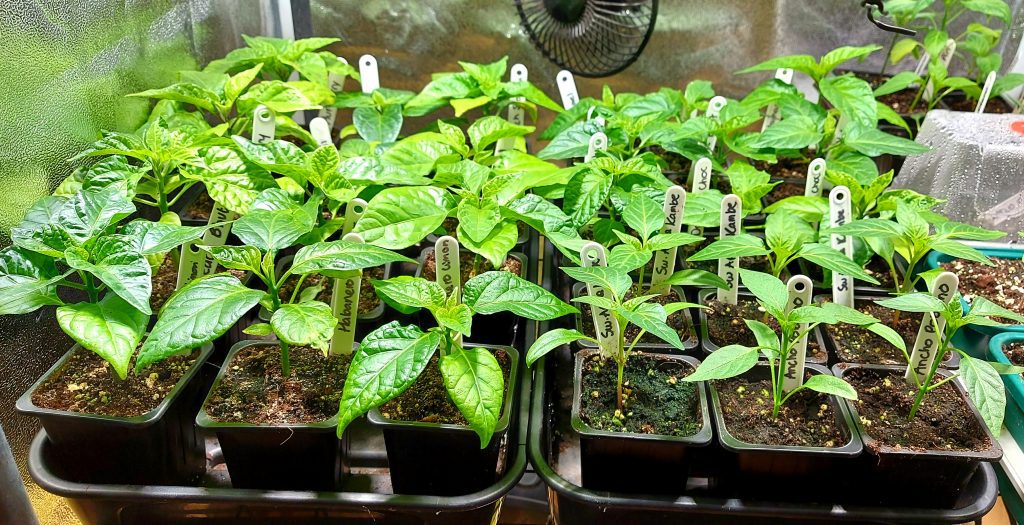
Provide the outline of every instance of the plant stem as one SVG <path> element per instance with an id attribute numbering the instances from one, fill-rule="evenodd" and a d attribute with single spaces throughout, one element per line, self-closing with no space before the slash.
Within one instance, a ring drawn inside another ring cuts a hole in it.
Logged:
<path id="1" fill-rule="evenodd" d="M 304 281 L 307 275 L 308 274 L 300 275 L 299 279 L 294 289 L 288 302 L 290 303 L 294 303 Z"/>
<path id="2" fill-rule="evenodd" d="M 899 35 L 894 33 L 891 38 L 890 42 L 888 46 L 885 54 L 883 57 L 883 64 L 879 74 L 879 75 L 883 77 L 889 64 L 889 58 L 896 43 L 898 36 Z"/>
<path id="3" fill-rule="evenodd" d="M 156 179 L 158 190 L 158 206 L 161 216 L 169 211 L 169 207 L 165 188 L 166 182 L 166 178 L 168 174 L 169 170 L 167 170 L 165 166 L 161 165 L 157 174 L 156 172 Z"/>
<path id="4" fill-rule="evenodd" d="M 93 303 L 98 303 L 98 290 L 94 283 L 91 275 L 83 271 L 79 271 L 79 274 L 81 277 L 89 296 L 89 301 Z"/>
<path id="5" fill-rule="evenodd" d="M 926 377 L 919 387 L 917 392 L 910 412 L 908 416 L 908 422 L 914 419 L 919 408 L 922 404 L 937 371 L 949 346 L 952 334 L 948 333 L 948 330 L 944 330 L 942 334 L 942 343 L 940 347 L 940 351 L 936 354 Z M 934 316 L 931 322 L 935 322 Z"/>
<path id="6" fill-rule="evenodd" d="M 290 377 L 291 373 L 290 364 L 290 358 L 289 345 L 283 341 L 279 341 L 281 350 L 280 359 L 281 364 L 282 376 L 286 378 Z"/>
<path id="7" fill-rule="evenodd" d="M 617 361 L 617 408 L 620 412 L 624 409 L 623 396 L 623 387 L 624 361 Z"/>
<path id="8" fill-rule="evenodd" d="M 623 387 L 623 375 L 626 358 L 625 349 L 625 331 L 621 323 L 620 324 L 616 351 L 614 356 L 617 366 L 618 373 L 617 378 L 617 409 L 621 411 L 624 407 L 622 385 Z"/>

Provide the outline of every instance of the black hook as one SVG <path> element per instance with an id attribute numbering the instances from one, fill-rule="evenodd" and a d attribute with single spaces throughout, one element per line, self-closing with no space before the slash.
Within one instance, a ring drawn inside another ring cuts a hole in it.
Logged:
<path id="1" fill-rule="evenodd" d="M 909 36 L 914 36 L 918 33 L 914 30 L 889 24 L 875 19 L 872 7 L 876 7 L 881 15 L 887 14 L 882 0 L 862 0 L 861 5 L 867 8 L 867 18 L 875 25 L 879 28 L 885 31 L 892 32 Z"/>

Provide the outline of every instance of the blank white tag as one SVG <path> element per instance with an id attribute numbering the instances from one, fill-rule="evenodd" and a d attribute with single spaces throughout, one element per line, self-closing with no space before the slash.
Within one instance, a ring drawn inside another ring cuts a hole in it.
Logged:
<path id="1" fill-rule="evenodd" d="M 707 117 L 718 121 L 721 112 L 727 104 L 727 99 L 721 96 L 716 96 L 709 101 L 709 105 L 706 114 Z M 717 144 L 717 137 L 713 135 L 708 137 L 707 142 L 708 149 L 713 153 Z"/>
<path id="2" fill-rule="evenodd" d="M 718 275 L 727 283 L 727 289 L 717 289 L 717 297 L 718 301 L 736 305 L 738 300 L 739 271 L 740 257 L 718 259 Z M 720 230 L 719 239 L 738 235 L 741 229 L 742 213 L 742 200 L 734 194 L 724 196 L 721 204 L 720 217 Z"/>
<path id="3" fill-rule="evenodd" d="M 588 152 L 584 159 L 584 162 L 588 162 L 594 158 L 598 150 L 606 150 L 608 146 L 608 140 L 606 135 L 602 132 L 598 132 L 591 136 L 588 147 Z"/>
<path id="4" fill-rule="evenodd" d="M 697 193 L 710 189 L 712 181 L 712 163 L 710 159 L 706 157 L 702 157 L 693 164 L 693 171 L 691 187 L 691 193 Z M 690 226 L 688 232 L 699 236 L 704 234 L 704 228 L 700 226 Z"/>
<path id="5" fill-rule="evenodd" d="M 941 315 L 936 314 L 933 323 L 931 314 L 925 313 L 922 320 L 911 354 L 911 360 L 905 373 L 905 378 L 908 385 L 916 387 L 915 375 L 918 381 L 924 381 L 936 358 L 945 324 L 945 320 Z M 953 299 L 958 289 L 959 283 L 958 276 L 951 272 L 943 272 L 936 277 L 932 292 L 935 297 L 947 304 Z"/>
<path id="6" fill-rule="evenodd" d="M 666 219 L 661 231 L 662 235 L 680 232 L 682 225 L 682 219 L 685 208 L 686 195 L 685 190 L 681 186 L 675 185 L 666 190 L 663 208 Z M 669 285 L 661 283 L 674 273 L 677 258 L 678 246 L 668 249 L 655 252 L 653 257 L 654 263 L 651 278 L 652 285 L 649 292 L 663 295 L 668 293 L 670 289 Z"/>
<path id="7" fill-rule="evenodd" d="M 315 141 L 321 146 L 332 144 L 331 131 L 330 125 L 328 123 L 324 118 L 318 117 L 312 119 L 309 125 L 310 132 Z"/>
<path id="8" fill-rule="evenodd" d="M 436 282 L 444 288 L 446 294 L 451 294 L 457 287 L 461 286 L 461 267 L 459 259 L 459 242 L 453 237 L 446 235 L 437 239 L 435 243 L 435 274 Z"/>
<path id="9" fill-rule="evenodd" d="M 782 119 L 781 113 L 777 105 L 773 103 L 767 106 L 765 110 L 765 115 L 762 126 L 762 132 L 773 124 Z M 780 68 L 776 70 L 774 78 L 781 81 L 786 84 L 791 84 L 793 79 L 794 71 L 790 68 Z"/>
<path id="10" fill-rule="evenodd" d="M 823 192 L 823 184 L 827 166 L 825 159 L 821 158 L 815 158 L 809 165 L 806 179 L 805 190 L 805 196 L 814 197 L 820 197 Z"/>
<path id="11" fill-rule="evenodd" d="M 330 73 L 328 77 L 328 86 L 334 94 L 341 93 L 344 89 L 345 77 L 338 75 L 335 73 Z M 325 119 L 330 127 L 333 127 L 336 119 L 337 112 L 337 108 L 330 106 L 319 109 L 318 116 Z M 337 60 L 345 64 L 349 64 L 343 57 L 338 57 Z"/>
<path id="12" fill-rule="evenodd" d="M 591 306 L 591 312 L 597 338 L 602 352 L 606 353 L 616 348 L 619 343 L 620 326 L 614 315 L 607 309 Z M 601 244 L 594 242 L 589 242 L 579 251 L 583 268 L 601 266 L 607 266 L 607 258 L 605 250 Z M 586 284 L 587 295 L 598 297 L 608 297 L 609 293 L 603 286 L 590 284 Z"/>
<path id="13" fill-rule="evenodd" d="M 355 336 L 358 319 L 358 307 L 360 298 L 362 274 L 362 270 L 353 270 L 345 273 L 345 277 L 334 278 L 330 307 L 338 322 L 331 341 L 330 350 L 331 354 L 351 354 L 354 348 Z M 361 236 L 353 233 L 344 236 L 342 240 L 360 243 L 364 242 Z"/>
<path id="14" fill-rule="evenodd" d="M 987 77 L 982 92 L 975 110 L 975 113 L 983 113 L 991 95 L 992 89 L 997 76 L 995 71 L 991 71 Z"/>
<path id="15" fill-rule="evenodd" d="M 851 201 L 849 189 L 845 186 L 837 186 L 831 190 L 829 195 L 830 211 L 830 224 L 833 229 L 846 224 L 851 220 Z M 833 284 L 833 301 L 838 304 L 852 308 L 854 307 L 853 278 L 833 272 L 832 280 Z M 853 251 L 853 241 L 850 236 L 832 233 L 831 238 L 831 247 L 841 252 L 852 259 Z"/>
<path id="16" fill-rule="evenodd" d="M 556 83 L 560 94 L 563 107 L 567 110 L 575 106 L 579 101 L 579 97 L 575 81 L 572 73 L 567 70 L 560 70 L 556 77 Z"/>
<path id="17" fill-rule="evenodd" d="M 806 334 L 796 341 L 791 352 L 787 356 L 786 372 L 783 377 L 783 388 L 787 393 L 803 384 L 808 337 Z M 803 275 L 796 275 L 789 279 L 787 286 L 789 296 L 786 308 L 787 313 L 797 308 L 808 305 L 811 300 L 812 284 L 809 278 Z M 803 323 L 797 327 L 796 333 L 805 332 L 808 327 L 808 323 Z"/>
<path id="18" fill-rule="evenodd" d="M 359 58 L 359 67 L 362 92 L 368 95 L 380 87 L 379 75 L 377 62 L 374 56 L 366 54 Z"/>

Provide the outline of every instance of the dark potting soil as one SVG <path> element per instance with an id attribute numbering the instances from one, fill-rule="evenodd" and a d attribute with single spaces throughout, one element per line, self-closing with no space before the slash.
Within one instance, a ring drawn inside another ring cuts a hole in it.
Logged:
<path id="1" fill-rule="evenodd" d="M 226 366 L 230 367 L 213 391 L 205 407 L 211 419 L 221 422 L 242 422 L 256 424 L 298 424 L 322 422 L 337 414 L 339 401 L 351 359 L 350 355 L 325 355 L 319 350 L 309 347 L 290 347 L 291 376 L 282 378 L 280 360 L 280 347 L 276 345 L 253 345 L 240 350 Z"/>
<path id="2" fill-rule="evenodd" d="M 1006 356 L 1011 363 L 1017 366 L 1024 366 L 1024 343 L 1012 343 L 1003 347 L 1003 350 Z M 1020 375 L 1024 376 L 1024 374 Z"/>
<path id="3" fill-rule="evenodd" d="M 906 115 L 910 113 L 910 108 L 917 94 L 917 90 L 913 88 L 908 88 L 901 91 L 879 97 L 878 100 L 888 106 L 901 115 Z M 886 75 L 882 75 L 869 73 L 855 72 L 854 75 L 859 78 L 868 82 L 873 90 L 885 83 L 890 77 Z M 916 110 L 922 112 L 926 108 L 924 102 L 919 101 Z"/>
<path id="4" fill-rule="evenodd" d="M 675 173 L 687 174 L 691 168 L 691 161 L 685 157 L 676 153 L 666 150 L 660 146 L 655 145 L 650 147 L 650 151 L 666 162 L 667 166 L 663 171 Z"/>
<path id="5" fill-rule="evenodd" d="M 782 406 L 777 417 L 774 418 L 770 379 L 757 380 L 741 376 L 714 382 L 726 427 L 732 436 L 746 443 L 778 446 L 841 447 L 849 442 L 849 436 L 829 396 L 807 389 L 797 392 Z M 814 375 L 808 370 L 806 377 Z"/>
<path id="6" fill-rule="evenodd" d="M 960 280 L 960 290 L 965 300 L 970 303 L 975 296 L 981 296 L 1013 312 L 1024 315 L 1024 261 L 1016 259 L 991 258 L 995 266 L 988 266 L 980 263 L 958 259 L 940 264 L 943 269 L 957 274 Z M 1002 319 L 1003 323 L 1020 324 L 1015 321 Z"/>
<path id="7" fill-rule="evenodd" d="M 684 342 L 690 337 L 692 328 L 686 321 L 684 311 L 678 311 L 667 317 L 667 324 L 676 331 L 680 338 Z M 594 326 L 590 305 L 584 304 L 579 304 L 583 333 L 594 338 L 596 333 Z M 662 305 L 685 301 L 685 297 L 681 299 L 673 288 L 668 294 L 652 298 L 649 302 L 654 302 Z M 640 328 L 630 323 L 623 334 L 628 345 L 639 333 Z M 669 344 L 647 331 L 638 341 L 648 344 Z M 637 287 L 635 283 L 626 295 L 626 300 L 636 296 Z M 582 295 L 586 295 L 585 288 Z"/>
<path id="8" fill-rule="evenodd" d="M 840 323 L 823 328 L 833 337 L 839 360 L 843 362 L 874 364 L 883 364 L 904 365 L 908 362 L 902 352 L 881 337 L 862 327 Z M 917 336 L 921 321 L 921 314 L 901 312 L 898 324 L 893 324 L 896 311 L 873 303 L 857 301 L 856 306 L 858 311 L 871 315 L 900 334 L 905 342 L 909 353 Z"/>
<path id="9" fill-rule="evenodd" d="M 380 407 L 379 411 L 384 418 L 394 420 L 444 424 L 468 425 L 466 419 L 452 401 L 444 384 L 443 377 L 440 372 L 438 354 L 435 353 L 426 368 L 413 385 L 400 395 Z M 511 358 L 505 351 L 497 350 L 493 352 L 502 370 L 505 392 L 509 387 L 509 377 L 511 369 Z M 503 411 L 508 408 L 503 406 Z"/>
<path id="10" fill-rule="evenodd" d="M 806 190 L 804 182 L 797 182 L 785 180 L 773 188 L 765 198 L 765 204 L 768 205 L 775 203 L 789 197 L 796 196 L 803 196 Z"/>
<path id="11" fill-rule="evenodd" d="M 468 251 L 460 252 L 461 281 L 463 286 L 470 278 L 494 269 L 490 262 L 485 258 Z M 436 264 L 434 251 L 429 251 L 424 260 L 421 276 L 424 278 L 432 281 L 436 279 Z M 498 270 L 512 273 L 518 276 L 522 276 L 522 264 L 520 260 L 512 256 L 508 256 L 503 264 Z M 474 273 L 474 261 L 477 266 L 477 271 Z"/>
<path id="12" fill-rule="evenodd" d="M 157 270 L 152 277 L 152 290 L 150 300 L 151 308 L 154 312 L 158 312 L 176 289 L 178 274 L 178 264 L 176 259 L 168 255 Z M 217 272 L 227 271 L 236 277 L 244 283 L 247 273 L 243 270 L 236 270 L 232 269 L 228 270 L 218 267 Z"/>
<path id="13" fill-rule="evenodd" d="M 969 99 L 965 97 L 944 98 L 943 100 L 952 111 L 974 112 L 977 105 L 978 101 Z M 1014 111 L 1013 107 L 1000 97 L 991 97 L 988 101 L 983 113 L 996 114 L 1008 114 Z"/>
<path id="14" fill-rule="evenodd" d="M 638 352 L 631 355 L 624 369 L 623 380 L 623 410 L 617 409 L 617 367 L 614 361 L 596 354 L 583 363 L 582 374 L 580 418 L 590 427 L 600 430 L 662 435 L 682 437 L 694 435 L 700 430 L 703 418 L 696 384 L 683 381 L 694 370 L 689 364 L 655 354 L 647 354 Z"/>
<path id="15" fill-rule="evenodd" d="M 191 220 L 195 220 L 208 221 L 212 212 L 214 205 L 214 201 L 206 191 L 201 191 L 198 195 L 188 206 L 183 213 L 183 218 Z"/>
<path id="16" fill-rule="evenodd" d="M 776 334 L 780 334 L 778 322 L 769 316 L 765 321 L 765 311 L 753 298 L 739 296 L 736 306 L 717 301 L 713 296 L 706 300 L 704 304 L 708 307 L 704 312 L 706 316 L 708 327 L 708 335 L 712 343 L 720 347 L 736 344 L 747 346 L 756 346 L 757 342 L 754 334 L 745 323 L 743 319 L 750 319 L 765 322 L 775 330 Z M 825 362 L 827 355 L 825 350 L 819 345 L 816 337 L 811 332 L 808 336 L 807 345 L 807 357 L 817 362 Z"/>
<path id="17" fill-rule="evenodd" d="M 136 357 L 132 357 L 127 378 L 122 381 L 107 362 L 93 352 L 79 347 L 58 371 L 40 386 L 32 395 L 32 403 L 41 408 L 98 415 L 130 418 L 147 414 L 156 408 L 194 364 L 200 353 L 198 349 L 187 355 L 172 357 L 156 363 L 137 374 L 133 373 Z"/>
<path id="18" fill-rule="evenodd" d="M 927 394 L 913 421 L 907 420 L 916 392 L 906 385 L 901 371 L 852 369 L 843 376 L 858 392 L 858 400 L 852 402 L 866 431 L 876 442 L 865 445 L 876 451 L 887 448 L 917 450 L 960 451 L 981 451 L 990 447 L 991 443 L 972 411 L 967 401 L 951 383 L 946 383 Z M 942 378 L 936 377 L 936 382 Z"/>
<path id="19" fill-rule="evenodd" d="M 802 159 L 792 159 L 784 158 L 775 163 L 770 163 L 763 161 L 754 161 L 754 166 L 759 170 L 769 173 L 772 177 L 773 181 L 776 179 L 800 179 L 800 194 L 803 194 L 803 181 L 806 180 L 807 172 L 810 161 Z"/>
<path id="20" fill-rule="evenodd" d="M 358 314 L 362 315 L 369 314 L 380 304 L 380 300 L 375 291 L 370 279 L 384 279 L 384 266 L 379 266 L 364 270 L 360 286 Z M 316 300 L 330 304 L 333 291 L 334 280 L 318 274 L 308 274 L 302 283 L 302 291 L 312 287 L 320 287 L 321 289 L 316 296 Z M 300 276 L 294 275 L 288 278 L 279 290 L 279 295 L 282 301 L 289 301 Z"/>

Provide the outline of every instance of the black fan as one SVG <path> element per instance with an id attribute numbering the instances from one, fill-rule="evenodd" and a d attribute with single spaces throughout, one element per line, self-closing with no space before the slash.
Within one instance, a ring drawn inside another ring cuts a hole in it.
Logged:
<path id="1" fill-rule="evenodd" d="M 514 0 L 522 22 L 533 42 L 549 60 L 577 75 L 588 77 L 602 77 L 620 72 L 634 62 L 646 46 L 654 27 L 657 14 L 658 0 Z"/>

